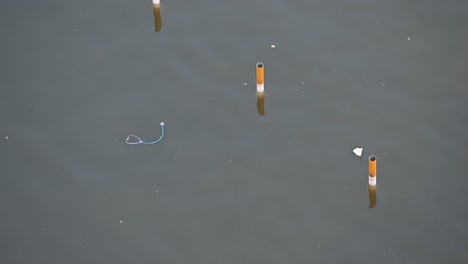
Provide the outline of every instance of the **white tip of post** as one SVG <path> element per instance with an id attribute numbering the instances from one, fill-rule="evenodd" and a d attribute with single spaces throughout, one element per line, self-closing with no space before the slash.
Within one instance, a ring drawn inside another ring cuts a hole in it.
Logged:
<path id="1" fill-rule="evenodd" d="M 160 4 L 160 0 L 153 0 L 153 4 Z"/>
<path id="2" fill-rule="evenodd" d="M 363 149 L 364 148 L 355 148 L 353 151 L 356 156 L 357 154 L 357 156 L 361 157 Z"/>
<path id="3" fill-rule="evenodd" d="M 163 122 L 161 122 L 160 125 L 163 126 L 166 124 Z"/>

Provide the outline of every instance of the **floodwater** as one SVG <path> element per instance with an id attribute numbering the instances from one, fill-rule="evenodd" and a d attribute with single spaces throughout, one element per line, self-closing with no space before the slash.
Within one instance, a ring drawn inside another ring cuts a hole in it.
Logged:
<path id="1" fill-rule="evenodd" d="M 1 51 L 0 72 L 0 263 L 401 263 L 468 263 L 468 176 L 466 172 L 468 141 L 468 2 L 460 0 L 439 1 L 367 0 L 345 1 L 270 0 L 248 1 L 161 1 L 161 29 L 156 33 L 152 3 L 148 0 L 4 1 L 0 4 Z M 257 61 L 265 64 L 265 87 L 261 108 L 257 102 L 255 68 Z M 161 136 L 160 122 L 166 122 L 164 139 L 153 145 L 125 145 L 127 135 L 134 134 L 149 142 Z M 368 156 L 377 156 L 377 190 L 368 191 Z M 352 152 L 355 147 L 364 147 L 361 159 Z"/>

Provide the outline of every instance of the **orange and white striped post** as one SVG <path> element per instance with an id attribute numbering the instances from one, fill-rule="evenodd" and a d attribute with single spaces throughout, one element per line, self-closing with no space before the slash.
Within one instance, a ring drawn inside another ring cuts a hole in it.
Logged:
<path id="1" fill-rule="evenodd" d="M 256 65 L 256 76 L 257 92 L 263 92 L 264 90 L 264 65 L 262 62 L 258 62 Z"/>
<path id="2" fill-rule="evenodd" d="M 376 186 L 377 176 L 377 159 L 375 155 L 371 155 L 370 157 L 369 155 L 369 185 L 372 186 Z"/>
<path id="3" fill-rule="evenodd" d="M 371 155 L 370 157 L 369 155 L 369 169 L 368 176 L 369 178 L 368 183 L 369 203 L 369 208 L 375 208 L 377 203 L 376 183 L 377 181 L 377 159 L 375 155 Z"/>

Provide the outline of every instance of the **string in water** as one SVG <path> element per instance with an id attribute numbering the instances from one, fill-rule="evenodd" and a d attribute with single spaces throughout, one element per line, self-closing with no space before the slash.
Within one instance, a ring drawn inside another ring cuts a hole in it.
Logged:
<path id="1" fill-rule="evenodd" d="M 134 135 L 128 135 L 126 140 L 126 144 L 133 145 L 142 144 L 146 144 L 148 145 L 157 143 L 162 140 L 162 139 L 164 135 L 164 122 L 161 122 L 160 124 L 162 132 L 160 138 L 154 141 L 150 142 L 146 142 L 142 140 L 138 136 Z M 138 140 L 133 142 L 128 141 L 132 138 Z"/>

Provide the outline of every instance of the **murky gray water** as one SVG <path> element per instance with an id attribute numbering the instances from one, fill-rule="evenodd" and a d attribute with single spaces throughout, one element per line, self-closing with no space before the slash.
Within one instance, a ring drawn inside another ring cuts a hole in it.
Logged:
<path id="1" fill-rule="evenodd" d="M 277 1 L 161 1 L 162 30 L 155 34 L 151 0 L 77 1 L 2 1 L 0 11 L 1 42 L 0 83 L 0 263 L 431 263 L 468 263 L 467 159 L 468 139 L 468 34 L 468 3 L 464 1 L 309 1 L 301 0 Z M 372 154 L 378 156 L 377 207 L 369 209 L 367 157 Z M 265 117 L 256 112 L 255 65 L 259 60 L 265 63 Z M 126 136 L 132 133 L 150 142 L 161 135 L 160 121 L 166 122 L 164 140 L 154 145 L 125 145 Z M 351 152 L 356 146 L 365 148 L 361 159 Z"/>

